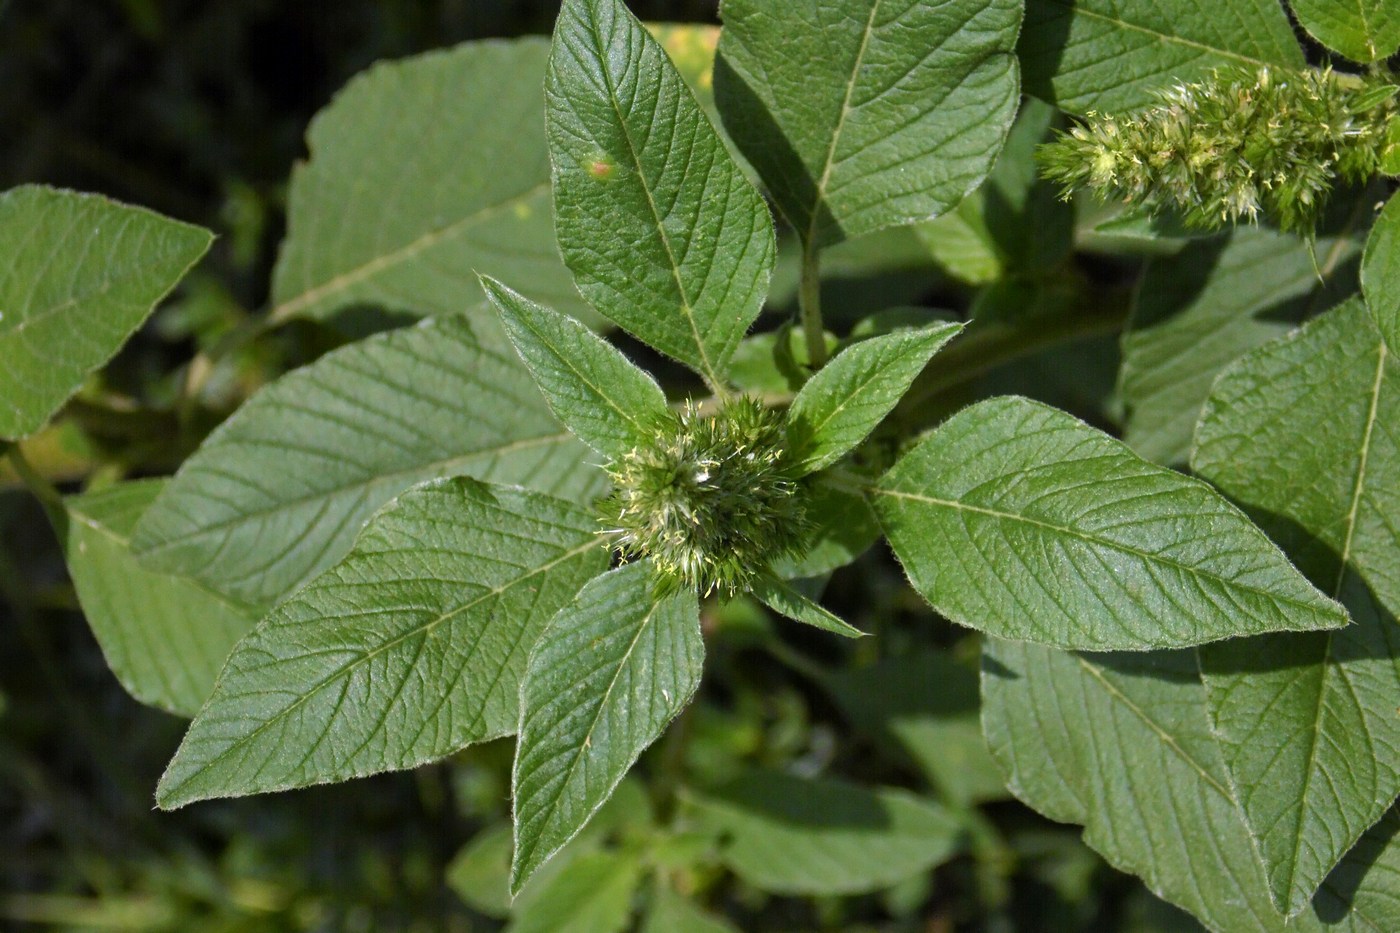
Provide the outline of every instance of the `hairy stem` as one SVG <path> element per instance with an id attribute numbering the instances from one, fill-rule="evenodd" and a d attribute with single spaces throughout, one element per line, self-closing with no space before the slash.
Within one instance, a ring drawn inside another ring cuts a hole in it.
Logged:
<path id="1" fill-rule="evenodd" d="M 821 368 L 827 360 L 826 340 L 820 305 L 820 264 L 819 249 L 814 245 L 809 243 L 804 245 L 798 296 L 803 328 L 810 366 L 814 370 Z"/>

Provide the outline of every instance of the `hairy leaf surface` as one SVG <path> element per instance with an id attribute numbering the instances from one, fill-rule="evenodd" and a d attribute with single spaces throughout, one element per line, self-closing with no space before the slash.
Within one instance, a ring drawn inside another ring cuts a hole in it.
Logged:
<path id="1" fill-rule="evenodd" d="M 513 780 L 516 848 L 512 868 L 512 891 L 516 891 L 540 865 L 577 834 L 608 797 L 643 750 L 651 744 L 690 699 L 700 681 L 704 652 L 695 593 L 687 590 L 664 595 L 656 594 L 653 568 L 647 560 L 621 566 L 594 579 L 549 624 L 531 655 L 521 691 L 521 717 Z"/>
<path id="2" fill-rule="evenodd" d="M 1118 441 L 1063 412 L 1025 399 L 1007 396 L 976 404 L 952 417 L 897 463 L 875 488 L 876 508 L 893 548 L 915 587 L 938 611 L 954 621 L 994 635 L 1071 648 L 1102 650 L 1185 646 L 1264 631 L 1331 629 L 1349 621 L 1342 608 L 1313 589 L 1260 530 L 1206 484 L 1142 460 Z"/>
<path id="3" fill-rule="evenodd" d="M 598 311 L 655 348 L 694 368 L 713 386 L 721 385 L 730 357 L 761 308 L 776 252 L 772 221 L 765 203 L 737 166 L 664 51 L 619 0 L 565 0 L 556 29 L 545 85 L 559 246 L 581 292 Z"/>
<path id="4" fill-rule="evenodd" d="M 66 546 L 67 563 L 82 609 L 111 669 L 126 690 L 139 701 L 192 718 L 210 694 L 219 671 L 237 640 L 255 624 L 260 612 L 230 600 L 187 578 L 149 571 L 139 566 L 128 545 L 135 524 L 166 482 L 162 480 L 140 480 L 65 499 L 69 519 Z"/>
<path id="5" fill-rule="evenodd" d="M 478 344 L 466 322 L 448 318 L 369 338 L 331 353 L 265 387 L 214 432 L 184 464 L 139 523 L 132 544 L 148 568 L 191 575 L 218 590 L 249 602 L 270 603 L 342 557 L 369 515 L 397 493 L 424 479 L 455 474 L 529 486 L 581 502 L 603 487 L 602 473 L 585 465 L 591 453 L 556 422 L 523 365 L 509 348 Z"/>
<path id="6" fill-rule="evenodd" d="M 636 447 L 652 442 L 658 427 L 673 418 L 664 394 L 653 378 L 628 360 L 620 351 L 570 317 L 535 303 L 491 279 L 483 278 L 481 283 L 500 314 L 508 336 L 541 389 L 552 411 L 576 436 L 604 455 L 617 460 Z"/>
<path id="7" fill-rule="evenodd" d="M 936 4 L 899 0 L 726 0 L 715 77 L 717 103 L 729 133 L 756 169 L 805 243 L 821 247 L 891 226 L 932 218 L 950 209 L 987 176 L 1015 114 L 1019 91 L 1014 45 L 1021 18 L 1021 4 L 1012 0 L 949 0 Z"/>
<path id="8" fill-rule="evenodd" d="M 786 617 L 821 629 L 848 637 L 860 637 L 866 634 L 843 620 L 800 592 L 782 579 L 767 575 L 760 575 L 753 584 L 752 595 L 769 608 Z"/>
<path id="9" fill-rule="evenodd" d="M 37 431 L 78 390 L 86 376 L 106 363 L 207 250 L 213 238 L 209 231 L 98 196 L 27 185 L 0 194 L 0 335 L 0 440 L 20 438 Z"/>
<path id="10" fill-rule="evenodd" d="M 447 755 L 471 743 L 510 734 L 518 724 L 520 683 L 530 649 L 551 615 L 608 563 L 591 511 L 540 493 L 458 477 L 429 483 L 404 493 L 372 518 L 348 556 L 280 604 L 233 652 L 208 703 L 195 720 L 159 785 L 158 802 L 168 809 L 206 798 L 265 792 L 413 767 Z"/>
<path id="11" fill-rule="evenodd" d="M 1325 876 L 1365 830 L 1385 813 L 1400 791 L 1400 626 L 1400 529 L 1400 370 L 1356 299 L 1314 321 L 1292 336 L 1254 351 L 1224 373 L 1215 385 L 1197 434 L 1193 468 L 1250 511 L 1321 589 L 1343 602 L 1356 623 L 1334 632 L 1272 635 L 1206 646 L 1200 651 L 1209 709 L 1232 785 L 1257 844 L 1276 905 L 1290 914 L 1303 909 Z"/>
<path id="12" fill-rule="evenodd" d="M 938 323 L 925 328 L 896 331 L 856 343 L 844 349 L 806 383 L 793 400 L 788 413 L 788 434 L 794 456 L 794 468 L 804 475 L 827 467 L 858 446 L 892 409 L 935 353 L 963 329 L 959 323 Z"/>

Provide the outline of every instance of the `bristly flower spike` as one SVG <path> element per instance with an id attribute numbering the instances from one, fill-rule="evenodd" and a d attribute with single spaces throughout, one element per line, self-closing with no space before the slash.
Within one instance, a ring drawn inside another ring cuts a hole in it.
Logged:
<path id="1" fill-rule="evenodd" d="M 615 536 L 615 546 L 623 559 L 646 557 L 653 561 L 661 590 L 691 585 L 706 595 L 717 592 L 728 597 L 747 590 L 775 559 L 791 553 L 799 546 L 807 530 L 802 484 L 790 475 L 783 416 L 749 397 L 728 400 L 712 414 L 690 404 L 648 444 L 634 448 L 607 467 L 616 490 L 604 503 L 603 523 Z"/>
<path id="2" fill-rule="evenodd" d="M 1063 184 L 1066 198 L 1077 188 L 1088 188 L 1104 199 L 1121 200 L 1153 211 L 1171 210 L 1190 226 L 1213 230 L 1241 220 L 1256 222 L 1261 216 L 1290 231 L 1313 236 L 1330 192 L 1339 183 L 1360 184 L 1380 173 L 1388 142 L 1388 126 L 1396 111 L 1395 88 L 1329 70 L 1294 72 L 1264 68 L 1257 70 L 1219 69 L 1204 81 L 1174 85 L 1158 92 L 1158 105 L 1129 115 L 1088 114 L 1085 121 L 1039 149 L 1044 175 Z"/>

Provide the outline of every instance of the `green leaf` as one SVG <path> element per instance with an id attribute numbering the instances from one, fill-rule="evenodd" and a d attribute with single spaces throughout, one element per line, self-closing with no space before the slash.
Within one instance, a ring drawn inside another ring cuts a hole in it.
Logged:
<path id="1" fill-rule="evenodd" d="M 374 516 L 345 559 L 290 596 L 239 643 L 159 784 L 156 800 L 167 810 L 201 799 L 272 791 L 414 767 L 443 757 L 471 743 L 511 734 L 518 722 L 520 685 L 529 651 L 552 614 L 608 563 L 591 511 L 536 492 L 458 477 L 426 484 L 406 492 Z"/>
<path id="2" fill-rule="evenodd" d="M 703 910 L 692 901 L 663 885 L 659 885 L 655 889 L 650 907 L 638 933 L 738 933 L 738 929 L 726 921 Z"/>
<path id="3" fill-rule="evenodd" d="M 1360 273 L 1361 285 L 1368 309 L 1391 352 L 1400 352 L 1400 197 L 1392 197 L 1380 214 L 1366 242 Z"/>
<path id="4" fill-rule="evenodd" d="M 1143 278 L 1130 324 L 1122 339 L 1124 362 L 1121 374 L 1121 392 L 1127 411 L 1124 439 L 1141 455 L 1164 465 L 1186 461 L 1195 424 L 1215 376 L 1242 354 L 1283 334 L 1306 314 L 1326 307 L 1354 289 L 1355 241 L 1346 236 L 1318 239 L 1316 267 L 1306 244 L 1294 237 L 1259 228 L 1239 227 L 1228 238 L 1192 242 L 1174 256 L 1152 262 Z M 1327 285 L 1318 283 L 1318 268 L 1327 276 Z"/>
<path id="5" fill-rule="evenodd" d="M 575 835 L 606 800 L 640 754 L 689 701 L 699 683 L 704 653 L 695 594 L 691 591 L 657 595 L 652 564 L 644 560 L 624 565 L 593 580 L 552 619 L 532 653 L 521 690 L 521 719 L 513 780 L 516 848 L 512 869 L 512 891 L 518 891 L 531 874 Z"/>
<path id="6" fill-rule="evenodd" d="M 1295 334 L 1253 352 L 1225 372 L 1216 383 L 1197 434 L 1193 468 L 1250 511 L 1322 589 L 1343 602 L 1356 623 L 1336 632 L 1272 635 L 1209 646 L 1200 651 L 1209 709 L 1234 790 L 1261 855 L 1275 905 L 1290 914 L 1302 910 L 1325 875 L 1400 793 L 1400 627 L 1400 527 L 1400 370 L 1356 299 L 1314 321 Z"/>
<path id="7" fill-rule="evenodd" d="M 635 855 L 604 851 L 581 853 L 537 888 L 525 905 L 515 910 L 513 920 L 506 928 L 506 933 L 619 933 L 626 928 L 631 917 L 632 899 L 640 877 L 641 867 Z"/>
<path id="8" fill-rule="evenodd" d="M 822 681 L 852 725 L 896 753 L 897 759 L 910 760 L 946 798 L 963 805 L 1006 797 L 1005 784 L 1000 771 L 989 754 L 980 726 L 977 676 L 975 670 L 959 663 L 945 652 L 926 651 L 884 659 L 867 667 L 838 669 Z"/>
<path id="9" fill-rule="evenodd" d="M 97 196 L 28 185 L 0 194 L 0 256 L 4 256 L 4 274 L 0 276 L 0 426 L 0 439 L 18 439 L 39 430 L 78 389 L 87 375 L 103 366 L 201 257 L 213 240 L 209 231 Z"/>
<path id="10" fill-rule="evenodd" d="M 725 0 L 715 77 L 717 104 L 729 133 L 766 183 L 778 205 L 809 247 L 825 246 L 891 226 L 929 219 L 948 211 L 987 176 L 1014 116 L 1020 92 L 1014 46 L 1023 11 L 1017 0 L 948 0 L 939 4 L 853 0 Z"/>
<path id="11" fill-rule="evenodd" d="M 699 821 L 724 837 L 720 857 L 739 876 L 760 889 L 777 894 L 806 895 L 859 894 L 884 888 L 940 864 L 961 849 L 962 831 L 958 820 L 934 801 L 892 788 L 872 789 L 832 779 L 808 780 L 777 772 L 750 772 L 723 787 L 693 799 Z"/>
<path id="12" fill-rule="evenodd" d="M 565 0 L 556 28 L 546 81 L 548 139 L 552 156 L 558 242 L 582 294 L 603 314 L 648 344 L 697 370 L 713 386 L 721 385 L 731 354 L 762 307 L 776 252 L 771 218 L 761 197 L 739 170 L 664 51 L 618 0 Z"/>
<path id="13" fill-rule="evenodd" d="M 787 424 L 794 468 L 801 476 L 830 466 L 861 443 L 895 405 L 935 353 L 963 329 L 960 323 L 938 323 L 922 329 L 900 330 L 851 345 L 837 355 L 802 387 L 789 408 Z"/>
<path id="14" fill-rule="evenodd" d="M 1394 0 L 1290 0 L 1290 5 L 1299 22 L 1308 33 L 1324 45 L 1357 62 L 1370 63 L 1386 59 L 1400 48 L 1400 5 Z"/>
<path id="15" fill-rule="evenodd" d="M 288 199 L 288 232 L 272 279 L 273 321 L 299 316 L 324 318 L 341 309 L 367 305 L 416 314 L 458 314 L 485 303 L 474 271 L 528 284 L 527 294 L 579 317 L 595 317 L 579 298 L 555 248 L 550 201 L 548 149 L 544 138 L 542 81 L 548 46 L 542 39 L 528 38 L 507 42 L 470 43 L 398 62 L 378 64 L 353 79 L 313 121 L 308 133 L 309 161 L 294 170 Z"/>
<path id="16" fill-rule="evenodd" d="M 1308 911 L 1287 923 L 1274 909 L 1246 827 L 1232 797 L 1220 753 L 1208 721 L 1193 651 L 1079 655 L 1031 644 L 988 640 L 983 648 L 983 723 L 992 752 L 1001 764 L 1015 795 L 1051 819 L 1085 825 L 1084 840 L 1117 868 L 1141 876 L 1155 894 L 1190 911 L 1209 927 L 1221 931 L 1372 931 L 1400 929 L 1400 907 L 1395 898 L 1395 879 L 1400 870 L 1400 846 L 1393 840 L 1400 822 L 1395 811 L 1365 836 L 1327 880 Z"/>
<path id="17" fill-rule="evenodd" d="M 663 392 L 652 377 L 628 360 L 620 351 L 575 320 L 529 300 L 492 279 L 483 276 L 482 286 L 499 312 L 507 334 L 537 383 L 555 415 L 579 438 L 604 455 L 616 459 L 654 440 L 658 428 L 674 418 Z"/>
<path id="18" fill-rule="evenodd" d="M 1027 92 L 1076 115 L 1092 110 L 1114 113 L 1139 109 L 1155 102 L 1155 92 L 1174 83 L 1195 80 L 1225 66 L 1301 68 L 1306 64 L 1281 4 L 1256 0 L 1218 0 L 1206 8 L 1193 0 L 1129 4 L 1118 0 L 1027 0 L 1025 23 L 1018 46 Z"/>
<path id="19" fill-rule="evenodd" d="M 129 548 L 129 538 L 138 519 L 165 483 L 161 480 L 144 480 L 121 484 L 64 500 L 69 517 L 66 546 L 67 563 L 82 608 L 108 664 L 124 688 L 139 701 L 191 718 L 209 696 L 217 675 L 235 642 L 255 624 L 258 611 L 232 602 L 189 579 L 148 571 L 138 565 Z"/>
<path id="20" fill-rule="evenodd" d="M 948 619 L 994 635 L 1070 648 L 1138 650 L 1192 645 L 1260 631 L 1333 629 L 1349 622 L 1342 608 L 1313 589 L 1260 530 L 1206 484 L 1142 460 L 1121 443 L 1065 413 L 1022 398 L 1003 397 L 976 404 L 952 417 L 895 465 L 876 487 L 876 510 L 914 588 Z"/>
<path id="21" fill-rule="evenodd" d="M 765 574 L 758 577 L 752 587 L 752 595 L 769 608 L 786 617 L 821 629 L 848 637 L 860 637 L 866 634 L 838 617 L 775 576 Z"/>
<path id="22" fill-rule="evenodd" d="M 425 479 L 456 474 L 525 485 L 581 502 L 604 487 L 602 473 L 585 465 L 591 453 L 558 425 L 515 353 L 479 344 L 462 319 L 437 319 L 400 331 L 375 336 L 329 354 L 265 387 L 208 437 L 199 450 L 187 460 L 138 525 L 132 544 L 146 567 L 193 576 L 220 591 L 249 602 L 268 604 L 343 557 L 368 515 L 399 492 Z"/>

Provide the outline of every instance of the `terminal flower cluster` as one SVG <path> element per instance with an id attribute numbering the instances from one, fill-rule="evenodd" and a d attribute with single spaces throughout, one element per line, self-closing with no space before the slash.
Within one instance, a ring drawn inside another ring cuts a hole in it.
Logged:
<path id="1" fill-rule="evenodd" d="M 1127 116 L 1089 113 L 1086 120 L 1039 150 L 1045 176 L 1063 184 L 1066 196 L 1083 187 L 1103 197 L 1176 214 L 1189 226 L 1211 230 L 1241 220 L 1256 222 L 1261 216 L 1284 229 L 1311 236 L 1334 186 L 1365 182 L 1382 171 L 1396 88 L 1327 69 L 1300 71 L 1220 69 L 1204 81 L 1178 84 L 1160 91 L 1157 105 Z"/>
<path id="2" fill-rule="evenodd" d="M 712 414 L 690 404 L 647 445 L 636 447 L 607 467 L 616 490 L 605 504 L 604 522 L 615 535 L 615 546 L 623 559 L 647 557 L 653 561 L 662 587 L 696 586 L 704 595 L 717 591 L 730 596 L 745 591 L 773 560 L 796 551 L 808 526 L 802 484 L 792 477 L 787 460 L 787 436 L 783 416 L 747 396 L 725 402 Z"/>

